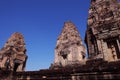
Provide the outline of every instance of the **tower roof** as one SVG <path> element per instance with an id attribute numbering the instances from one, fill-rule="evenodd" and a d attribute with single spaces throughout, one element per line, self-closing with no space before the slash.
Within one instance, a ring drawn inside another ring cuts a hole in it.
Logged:
<path id="1" fill-rule="evenodd" d="M 24 38 L 22 34 L 18 32 L 14 32 L 16 33 L 13 33 L 4 46 L 4 47 L 11 46 L 16 46 L 25 45 L 24 40 Z"/>
<path id="2" fill-rule="evenodd" d="M 7 41 L 4 46 L 0 51 L 0 56 L 2 56 L 0 64 L 0 68 L 6 68 L 6 70 L 21 71 L 23 71 L 25 68 L 27 57 L 26 53 L 26 49 L 24 39 L 21 33 L 16 32 L 13 34 L 12 35 Z M 9 65 L 4 65 L 4 64 L 8 64 Z M 17 66 L 14 65 L 19 65 Z M 10 66 L 12 67 L 9 67 Z"/>
<path id="3" fill-rule="evenodd" d="M 80 37 L 80 35 L 74 23 L 70 21 L 68 21 L 64 23 L 64 26 L 60 35 L 58 38 L 59 41 L 61 42 L 68 41 L 66 42 L 71 41 L 76 41 L 74 40 L 82 41 Z"/>
<path id="4" fill-rule="evenodd" d="M 91 27 L 95 29 L 94 30 L 98 29 L 98 31 L 103 29 L 103 28 L 107 29 L 105 28 L 109 28 L 113 26 L 120 25 L 119 22 L 120 24 L 120 2 L 119 4 L 118 0 L 91 0 L 91 5 L 89 10 L 88 23 L 88 27 L 91 28 Z"/>
<path id="5" fill-rule="evenodd" d="M 79 33 L 76 27 L 73 22 L 69 21 L 68 21 L 64 23 L 64 27 L 63 27 L 62 31 L 57 40 L 57 42 L 55 50 L 55 57 L 54 66 L 58 65 L 59 66 L 67 66 L 67 65 L 71 66 L 75 64 L 83 64 L 85 59 L 86 50 L 83 44 L 82 45 L 82 41 Z"/>

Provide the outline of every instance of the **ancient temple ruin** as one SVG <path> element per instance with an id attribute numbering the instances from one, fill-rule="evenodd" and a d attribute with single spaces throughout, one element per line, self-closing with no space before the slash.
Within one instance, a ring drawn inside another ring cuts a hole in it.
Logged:
<path id="1" fill-rule="evenodd" d="M 57 40 L 57 42 L 55 50 L 55 59 L 53 65 L 49 68 L 51 69 L 44 69 L 37 71 L 24 71 L 25 66 L 27 58 L 25 45 L 23 36 L 19 33 L 14 33 L 11 38 L 9 38 L 5 45 L 0 51 L 0 80 L 51 80 L 114 80 L 120 80 L 120 2 L 117 1 L 119 0 L 91 0 L 91 3 L 89 11 L 87 27 L 85 39 L 87 46 L 88 55 L 88 59 L 84 58 L 86 57 L 86 50 L 84 46 L 83 45 L 82 40 L 78 31 L 74 24 L 70 21 L 64 23 L 64 26 L 60 35 Z M 17 72 L 20 71 L 22 72 Z"/>
<path id="2" fill-rule="evenodd" d="M 17 71 L 24 71 L 26 64 L 27 57 L 26 52 L 25 44 L 24 39 L 21 33 L 19 33 L 17 32 L 13 34 L 8 40 L 5 44 L 4 46 L 0 51 L 0 70 L 4 70 Z"/>
<path id="3" fill-rule="evenodd" d="M 115 61 L 120 59 L 120 2 L 119 4 L 118 0 L 91 0 L 91 3 L 89 11 L 88 21 L 88 25 L 86 33 L 86 37 L 85 40 L 87 45 L 88 51 L 89 60 L 90 59 L 94 59 L 101 58 L 107 61 Z"/>
<path id="4" fill-rule="evenodd" d="M 57 40 L 56 48 L 55 49 L 55 55 L 54 66 L 59 66 L 63 67 L 68 65 L 71 66 L 77 64 L 83 64 L 85 61 L 86 54 L 86 50 L 82 42 L 82 40 L 78 31 L 74 24 L 70 21 L 67 22 L 66 23 L 65 21 L 64 26 L 60 35 Z"/>

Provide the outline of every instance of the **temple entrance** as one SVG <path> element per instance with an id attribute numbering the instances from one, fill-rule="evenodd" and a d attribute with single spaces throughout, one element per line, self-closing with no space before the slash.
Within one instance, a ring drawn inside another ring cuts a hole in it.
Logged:
<path id="1" fill-rule="evenodd" d="M 118 38 L 110 38 L 106 40 L 108 48 L 109 49 L 111 50 L 111 53 L 114 60 L 120 59 L 120 51 L 119 47 L 120 47 Z"/>
<path id="2" fill-rule="evenodd" d="M 18 67 L 20 64 L 19 63 L 15 63 L 14 66 L 13 72 L 14 70 L 16 72 Z"/>

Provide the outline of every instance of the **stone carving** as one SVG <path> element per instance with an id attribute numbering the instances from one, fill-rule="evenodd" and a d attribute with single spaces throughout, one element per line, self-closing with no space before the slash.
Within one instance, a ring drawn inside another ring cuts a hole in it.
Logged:
<path id="1" fill-rule="evenodd" d="M 25 45 L 24 40 L 24 39 L 21 33 L 16 32 L 16 33 L 13 34 L 8 40 L 5 44 L 4 46 L 0 51 L 0 68 L 2 69 L 16 71 L 23 71 L 25 67 L 27 58 Z"/>
<path id="2" fill-rule="evenodd" d="M 119 59 L 120 59 L 120 36 L 119 38 L 120 34 L 120 2 L 119 4 L 118 0 L 91 0 L 91 5 L 89 11 L 88 21 L 88 25 L 86 33 L 86 37 L 85 39 L 88 49 L 89 58 L 91 59 L 102 58 L 105 60 L 110 61 L 115 61 Z M 114 48 L 114 52 L 113 50 Z"/>
<path id="3" fill-rule="evenodd" d="M 82 41 L 80 37 L 80 35 L 74 24 L 70 21 L 66 22 L 65 21 L 64 27 L 59 37 L 58 37 L 56 46 L 55 51 L 55 57 L 54 66 L 59 66 L 63 67 L 69 65 L 79 64 L 83 64 L 83 63 L 85 60 L 86 54 L 86 50 L 82 43 Z"/>

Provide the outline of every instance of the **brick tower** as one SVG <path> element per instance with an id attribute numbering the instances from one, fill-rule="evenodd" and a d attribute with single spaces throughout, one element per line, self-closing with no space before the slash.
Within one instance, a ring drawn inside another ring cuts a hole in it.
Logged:
<path id="1" fill-rule="evenodd" d="M 70 65 L 68 66 L 72 66 L 76 64 L 83 64 L 83 63 L 85 60 L 86 54 L 86 50 L 82 43 L 82 38 L 81 40 L 80 35 L 74 24 L 70 21 L 66 22 L 65 21 L 63 29 L 59 37 L 58 37 L 56 46 L 55 51 L 55 57 L 54 66 L 59 66 L 64 67 Z"/>
<path id="2" fill-rule="evenodd" d="M 8 40 L 5 44 L 3 48 L 0 50 L 0 69 L 2 69 L 14 71 L 24 71 L 26 64 L 27 57 L 26 53 L 25 42 L 24 44 L 24 39 L 21 33 L 16 32 L 16 33 L 13 34 Z"/>

